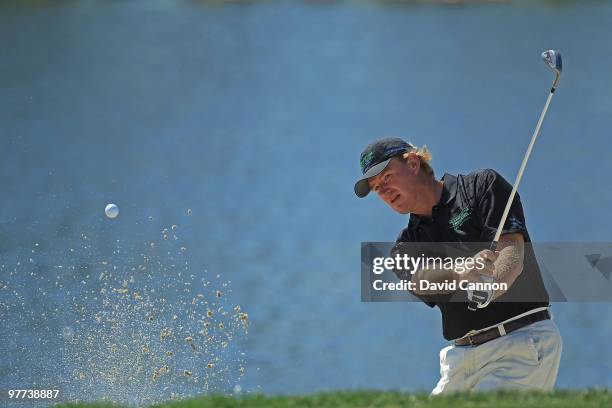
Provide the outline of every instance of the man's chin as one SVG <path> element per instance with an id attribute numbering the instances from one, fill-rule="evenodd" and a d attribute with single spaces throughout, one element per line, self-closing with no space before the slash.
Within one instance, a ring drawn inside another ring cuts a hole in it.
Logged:
<path id="1" fill-rule="evenodd" d="M 395 211 L 400 214 L 409 214 L 410 212 L 408 208 L 400 204 L 390 204 L 391 208 Z"/>

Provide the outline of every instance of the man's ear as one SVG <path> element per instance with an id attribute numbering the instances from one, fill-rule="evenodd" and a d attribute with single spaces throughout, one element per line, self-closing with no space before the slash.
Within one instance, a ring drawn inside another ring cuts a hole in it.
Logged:
<path id="1" fill-rule="evenodd" d="M 420 169 L 421 165 L 421 163 L 420 159 L 415 152 L 407 152 L 405 158 L 406 156 L 406 163 L 408 166 L 411 172 L 414 172 L 416 175 Z"/>

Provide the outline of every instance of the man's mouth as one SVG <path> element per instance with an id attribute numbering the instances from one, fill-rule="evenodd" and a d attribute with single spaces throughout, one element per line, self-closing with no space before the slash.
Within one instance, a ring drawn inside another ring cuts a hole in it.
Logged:
<path id="1" fill-rule="evenodd" d="M 400 196 L 399 193 L 398 195 L 394 197 L 391 201 L 391 204 L 393 204 L 397 201 Z"/>

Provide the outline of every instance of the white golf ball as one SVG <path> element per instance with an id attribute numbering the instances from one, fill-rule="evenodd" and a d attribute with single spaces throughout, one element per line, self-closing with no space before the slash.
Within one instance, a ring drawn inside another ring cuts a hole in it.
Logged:
<path id="1" fill-rule="evenodd" d="M 113 219 L 117 217 L 119 213 L 119 209 L 118 209 L 117 205 L 110 203 L 112 204 L 108 204 L 105 208 L 105 213 L 107 217 Z"/>

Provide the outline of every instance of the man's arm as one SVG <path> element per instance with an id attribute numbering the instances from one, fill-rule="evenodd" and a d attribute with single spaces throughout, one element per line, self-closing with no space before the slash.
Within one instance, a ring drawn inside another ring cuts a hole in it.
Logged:
<path id="1" fill-rule="evenodd" d="M 474 260 L 480 259 L 483 263 L 468 269 L 462 266 L 460 270 L 436 267 L 422 268 L 416 271 L 413 277 L 412 281 L 417 283 L 417 287 L 413 292 L 419 295 L 424 295 L 447 294 L 456 292 L 456 290 L 441 289 L 437 289 L 420 290 L 420 286 L 419 281 L 426 280 L 431 283 L 448 283 L 455 282 L 455 287 L 459 287 L 459 282 L 463 280 L 476 283 L 482 282 L 480 275 L 488 275 L 493 276 L 496 269 L 497 254 L 489 250 L 483 250 L 472 256 Z M 505 260 L 505 264 L 509 263 Z"/>
<path id="2" fill-rule="evenodd" d="M 420 290 L 420 281 L 425 280 L 431 283 L 442 283 L 455 281 L 458 277 L 455 271 L 443 268 L 441 264 L 429 265 L 427 268 L 422 265 L 412 273 L 406 270 L 401 270 L 393 269 L 399 280 L 410 280 L 414 285 L 415 290 L 411 289 L 410 291 L 422 299 L 426 303 L 432 307 L 435 306 L 435 301 L 442 300 L 434 295 L 445 295 L 455 292 L 450 290 Z M 423 255 L 427 251 L 419 245 L 423 243 L 417 243 L 410 241 L 404 235 L 405 229 L 397 240 L 391 252 L 392 257 L 405 255 L 414 256 Z M 430 243 L 425 243 L 425 245 L 430 245 Z"/>
<path id="3" fill-rule="evenodd" d="M 417 282 L 415 293 L 420 295 L 435 294 L 446 294 L 454 292 L 449 290 L 431 289 L 424 291 L 420 290 L 418 282 L 423 279 L 433 283 L 453 282 L 454 280 L 458 284 L 460 280 L 467 280 L 471 282 L 480 282 L 479 275 L 489 275 L 494 277 L 496 282 L 507 284 L 508 290 L 523 270 L 524 248 L 524 239 L 522 233 L 511 233 L 502 235 L 498 244 L 496 253 L 494 254 L 487 250 L 481 252 L 474 257 L 482 256 L 487 260 L 485 268 L 479 269 L 475 268 L 467 272 L 459 273 L 452 269 L 436 268 L 422 268 L 415 272 L 412 281 Z M 494 292 L 493 301 L 507 291 L 502 290 L 498 290 Z"/>
<path id="4" fill-rule="evenodd" d="M 507 283 L 508 290 L 523 270 L 524 260 L 524 236 L 520 233 L 510 233 L 501 235 L 497 248 L 498 257 L 494 264 L 494 275 L 496 282 Z M 501 290 L 496 290 L 493 296 L 493 301 L 507 291 Z"/>

